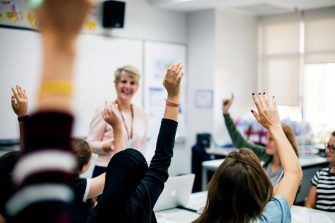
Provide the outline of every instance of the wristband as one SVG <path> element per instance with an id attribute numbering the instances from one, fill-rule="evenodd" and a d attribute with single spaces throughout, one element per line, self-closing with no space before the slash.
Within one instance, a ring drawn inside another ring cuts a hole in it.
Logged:
<path id="1" fill-rule="evenodd" d="M 166 106 L 171 107 L 179 107 L 180 104 L 178 103 L 171 102 L 166 99 L 165 98 L 166 104 Z"/>
<path id="2" fill-rule="evenodd" d="M 29 118 L 29 115 L 26 115 L 18 117 L 18 121 L 20 122 L 25 121 Z"/>
<path id="3" fill-rule="evenodd" d="M 55 81 L 48 81 L 41 84 L 39 92 L 39 97 L 45 96 L 48 95 L 56 95 L 71 96 L 73 92 L 73 87 L 71 82 L 67 81 L 53 80 Z"/>

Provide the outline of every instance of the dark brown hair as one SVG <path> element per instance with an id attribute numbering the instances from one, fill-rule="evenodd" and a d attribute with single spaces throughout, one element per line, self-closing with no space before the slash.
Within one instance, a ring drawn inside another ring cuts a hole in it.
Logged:
<path id="1" fill-rule="evenodd" d="M 91 159 L 92 153 L 91 149 L 87 141 L 83 139 L 74 137 L 71 142 L 72 146 L 74 152 L 77 165 L 76 166 L 75 170 L 73 171 L 73 175 L 72 175 L 74 179 L 78 179 L 84 166 L 88 164 L 89 163 Z"/>
<path id="2" fill-rule="evenodd" d="M 335 131 L 334 131 L 330 134 L 333 136 L 335 136 Z"/>
<path id="3" fill-rule="evenodd" d="M 207 202 L 204 210 L 200 217 L 193 222 L 196 223 L 218 223 L 222 222 L 229 223 L 247 223 L 252 219 L 259 217 L 263 211 L 265 205 L 269 202 L 272 197 L 273 188 L 271 183 L 259 161 L 258 157 L 249 149 L 243 149 L 231 152 L 215 172 L 209 183 Z"/>

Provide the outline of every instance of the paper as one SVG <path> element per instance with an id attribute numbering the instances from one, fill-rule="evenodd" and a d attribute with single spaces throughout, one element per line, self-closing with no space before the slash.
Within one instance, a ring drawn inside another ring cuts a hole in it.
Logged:
<path id="1" fill-rule="evenodd" d="M 321 213 L 296 213 L 292 212 L 292 223 L 335 223 L 335 222 L 326 215 Z"/>

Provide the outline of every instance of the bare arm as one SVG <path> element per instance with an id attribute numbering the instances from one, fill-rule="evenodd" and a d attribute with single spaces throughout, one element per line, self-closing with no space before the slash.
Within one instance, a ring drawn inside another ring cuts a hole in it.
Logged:
<path id="1" fill-rule="evenodd" d="M 22 151 L 24 147 L 23 140 L 24 135 L 23 132 L 24 128 L 23 127 L 24 123 L 22 119 L 23 117 L 24 119 L 26 115 L 27 117 L 28 103 L 28 99 L 25 90 L 20 87 L 21 86 L 16 85 L 16 87 L 12 88 L 11 104 L 13 110 L 17 116 L 19 120 L 20 140 L 20 147 Z"/>
<path id="2" fill-rule="evenodd" d="M 89 189 L 88 198 L 88 199 L 92 199 L 92 198 L 96 197 L 102 193 L 104 188 L 105 182 L 105 173 L 103 173 L 98 176 L 91 179 L 91 184 Z"/>
<path id="3" fill-rule="evenodd" d="M 163 84 L 166 89 L 168 94 L 167 101 L 167 105 L 165 108 L 164 118 L 169 119 L 176 121 L 178 121 L 178 117 L 179 105 L 180 84 L 181 80 L 183 76 L 182 69 L 182 65 L 180 64 L 176 64 L 174 65 L 170 65 L 170 66 L 167 71 Z M 169 103 L 174 103 L 169 105 Z"/>
<path id="4" fill-rule="evenodd" d="M 268 100 L 265 94 L 258 94 L 258 96 L 253 94 L 253 99 L 259 113 L 252 111 L 253 115 L 261 125 L 268 129 L 272 136 L 275 140 L 277 144 L 279 156 L 284 173 L 283 177 L 279 183 L 276 191 L 276 195 L 281 195 L 286 198 L 290 206 L 292 206 L 299 186 L 302 178 L 302 170 L 297 156 L 294 151 L 294 150 L 285 135 L 281 125 L 276 103 L 273 97 L 272 101 Z"/>
<path id="5" fill-rule="evenodd" d="M 317 195 L 317 190 L 316 186 L 312 185 L 308 194 L 307 199 L 305 203 L 305 207 L 311 208 L 315 208 L 316 201 Z"/>

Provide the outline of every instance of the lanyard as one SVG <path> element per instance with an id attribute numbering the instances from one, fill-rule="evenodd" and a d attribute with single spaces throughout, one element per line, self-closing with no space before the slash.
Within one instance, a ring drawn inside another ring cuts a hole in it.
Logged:
<path id="1" fill-rule="evenodd" d="M 127 132 L 128 139 L 132 139 L 133 135 L 133 128 L 134 122 L 133 124 L 134 116 L 133 110 L 133 106 L 132 103 L 130 107 L 131 113 L 131 128 L 129 132 L 129 130 L 126 123 L 124 116 L 119 105 L 117 101 L 115 101 L 116 106 L 118 109 L 121 115 L 121 118 L 123 122 L 125 128 Z"/>

